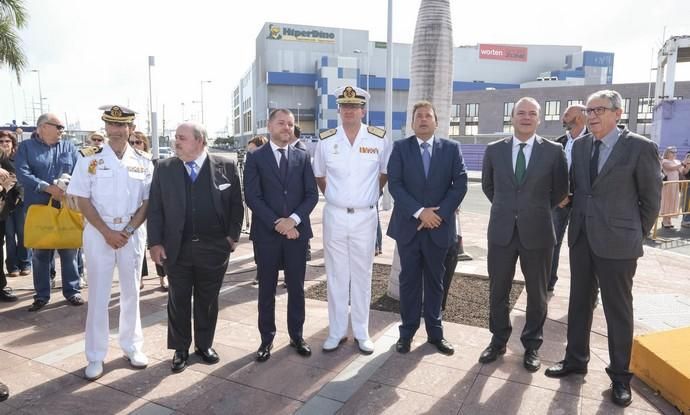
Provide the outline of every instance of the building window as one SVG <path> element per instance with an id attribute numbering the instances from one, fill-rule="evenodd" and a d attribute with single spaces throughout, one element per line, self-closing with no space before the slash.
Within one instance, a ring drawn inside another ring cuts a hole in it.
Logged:
<path id="1" fill-rule="evenodd" d="M 450 118 L 451 122 L 459 122 L 461 114 L 461 109 L 460 111 L 461 105 L 459 104 L 452 104 L 451 107 Z"/>
<path id="2" fill-rule="evenodd" d="M 246 112 L 245 112 L 243 116 L 243 127 L 245 132 L 248 131 L 252 131 L 252 111 L 250 110 Z"/>
<path id="3" fill-rule="evenodd" d="M 449 132 L 449 136 L 459 136 L 460 134 L 460 125 L 458 124 L 451 124 L 450 127 Z"/>
<path id="4" fill-rule="evenodd" d="M 479 114 L 479 103 L 473 103 L 471 104 L 466 104 L 465 113 L 465 128 L 464 135 L 474 135 L 478 134 Z"/>
<path id="5" fill-rule="evenodd" d="M 652 120 L 653 114 L 653 99 L 645 97 L 643 98 L 638 98 L 638 104 L 637 119 L 638 123 L 643 122 L 643 120 Z"/>
<path id="6" fill-rule="evenodd" d="M 506 133 L 510 134 L 514 134 L 514 128 L 512 124 L 512 123 L 510 124 L 503 124 L 503 132 Z"/>
<path id="7" fill-rule="evenodd" d="M 622 101 L 622 111 L 621 118 L 619 122 L 622 124 L 626 124 L 627 125 L 629 121 L 630 103 L 630 98 L 623 98 Z"/>
<path id="8" fill-rule="evenodd" d="M 560 101 L 545 101 L 545 121 L 560 121 Z"/>
<path id="9" fill-rule="evenodd" d="M 567 107 L 571 107 L 573 105 L 584 105 L 584 104 L 583 100 L 567 100 Z"/>
<path id="10" fill-rule="evenodd" d="M 513 133 L 512 118 L 512 113 L 514 108 L 515 102 L 504 102 L 503 123 L 503 133 Z"/>

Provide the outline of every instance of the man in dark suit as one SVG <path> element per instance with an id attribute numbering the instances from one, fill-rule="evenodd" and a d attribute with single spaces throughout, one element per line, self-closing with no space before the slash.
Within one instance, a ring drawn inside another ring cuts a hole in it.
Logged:
<path id="1" fill-rule="evenodd" d="M 275 320 L 275 294 L 279 268 L 283 268 L 288 292 L 288 309 L 287 313 L 290 344 L 302 356 L 311 356 L 311 347 L 303 340 L 302 332 L 305 316 L 304 280 L 305 275 L 307 244 L 312 235 L 309 216 L 318 201 L 318 191 L 308 154 L 289 145 L 294 126 L 294 117 L 288 109 L 276 109 L 269 116 L 268 129 L 271 135 L 270 142 L 258 149 L 248 157 L 244 172 L 244 186 L 247 205 L 252 210 L 253 218 L 249 237 L 254 242 L 259 284 L 258 321 L 262 342 L 257 352 L 256 359 L 262 362 L 269 359 L 276 331 Z"/>
<path id="2" fill-rule="evenodd" d="M 659 211 L 661 184 L 657 147 L 655 143 L 616 125 L 622 114 L 622 98 L 617 91 L 604 90 L 593 93 L 587 101 L 587 122 L 591 134 L 574 143 L 572 155 L 571 186 L 573 193 L 571 220 L 568 236 L 570 251 L 571 275 L 570 300 L 568 314 L 568 340 L 565 359 L 546 370 L 546 376 L 561 377 L 574 373 L 585 374 L 590 356 L 589 342 L 597 285 L 600 289 L 607 324 L 610 362 L 607 371 L 612 381 L 612 402 L 625 407 L 632 402 L 629 367 L 634 326 L 632 288 L 638 258 L 643 255 L 643 240 L 653 226 Z"/>
<path id="3" fill-rule="evenodd" d="M 183 123 L 177 129 L 175 139 L 176 156 L 158 162 L 152 180 L 147 221 L 148 236 L 151 258 L 158 264 L 164 265 L 169 281 L 168 322 L 168 348 L 175 350 L 172 362 L 172 372 L 180 372 L 186 368 L 189 348 L 191 344 L 191 297 L 194 296 L 194 331 L 195 353 L 201 356 L 204 361 L 211 364 L 218 362 L 219 356 L 212 347 L 218 312 L 218 294 L 228 265 L 229 255 L 234 249 L 239 238 L 244 214 L 238 173 L 234 161 L 206 152 L 207 134 L 204 127 L 195 123 Z"/>
<path id="4" fill-rule="evenodd" d="M 409 352 L 412 339 L 420 325 L 423 297 L 425 326 L 429 343 L 434 344 L 442 354 L 452 355 L 455 349 L 443 336 L 441 309 L 443 290 L 444 259 L 449 248 L 456 238 L 455 212 L 467 192 L 467 177 L 458 143 L 446 139 L 435 137 L 434 133 L 438 125 L 435 109 L 429 101 L 420 101 L 414 105 L 412 114 L 414 135 L 406 139 L 395 142 L 388 164 L 389 189 L 395 202 L 387 234 L 396 240 L 401 263 L 400 282 L 400 311 L 401 315 L 400 336 L 395 349 L 401 353 Z"/>
<path id="5" fill-rule="evenodd" d="M 517 101 L 512 112 L 514 136 L 488 144 L 484 157 L 482 173 L 482 189 L 492 204 L 488 229 L 488 270 L 490 281 L 490 330 L 493 335 L 490 345 L 482 352 L 478 362 L 485 363 L 491 362 L 506 351 L 506 345 L 512 330 L 509 315 L 509 296 L 515 272 L 516 261 L 519 256 L 527 292 L 526 322 L 520 339 L 525 349 L 523 364 L 528 371 L 537 371 L 541 365 L 538 352 L 543 340 L 543 327 L 547 312 L 547 287 L 552 254 L 556 239 L 552 219 L 552 209 L 566 197 L 568 189 L 568 173 L 565 155 L 561 146 L 535 134 L 540 121 L 540 106 L 534 98 L 526 97 Z"/>
<path id="6" fill-rule="evenodd" d="M 571 154 L 574 141 L 588 134 L 586 126 L 585 106 L 581 104 L 573 104 L 567 108 L 563 115 L 562 120 L 566 133 L 554 140 L 562 145 L 565 151 L 569 171 L 571 164 Z M 571 208 L 570 197 L 568 196 L 554 208 L 553 215 L 553 221 L 556 234 L 556 244 L 554 248 L 551 266 L 550 277 L 547 290 L 552 292 L 558 279 L 557 273 L 561 246 L 569 220 Z"/>

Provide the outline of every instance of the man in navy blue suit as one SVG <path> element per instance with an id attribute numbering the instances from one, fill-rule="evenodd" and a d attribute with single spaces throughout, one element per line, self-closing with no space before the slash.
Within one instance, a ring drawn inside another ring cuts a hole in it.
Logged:
<path id="1" fill-rule="evenodd" d="M 395 349 L 401 353 L 409 352 L 412 339 L 420 325 L 423 298 L 424 308 L 423 312 L 428 339 L 443 354 L 452 355 L 455 349 L 443 336 L 441 309 L 443 293 L 444 258 L 455 237 L 455 212 L 467 192 L 467 177 L 459 144 L 443 138 L 435 137 L 434 133 L 438 125 L 435 109 L 429 101 L 420 101 L 414 105 L 412 117 L 412 128 L 416 134 L 406 139 L 395 142 L 388 166 L 388 181 L 390 191 L 395 203 L 387 234 L 396 240 L 401 263 L 400 282 L 400 306 L 402 323 L 400 327 L 400 336 Z"/>
<path id="2" fill-rule="evenodd" d="M 294 116 L 288 109 L 276 109 L 269 116 L 268 129 L 271 135 L 270 142 L 248 155 L 244 173 L 245 200 L 253 215 L 249 237 L 254 242 L 259 284 L 258 312 L 259 316 L 258 323 L 262 341 L 255 358 L 261 362 L 268 360 L 276 332 L 275 319 L 275 298 L 278 270 L 283 266 L 288 295 L 288 329 L 291 340 L 290 344 L 302 356 L 311 356 L 311 349 L 301 335 L 305 317 L 304 283 L 307 245 L 312 235 L 309 216 L 318 201 L 318 192 L 308 153 L 289 145 L 294 130 Z"/>

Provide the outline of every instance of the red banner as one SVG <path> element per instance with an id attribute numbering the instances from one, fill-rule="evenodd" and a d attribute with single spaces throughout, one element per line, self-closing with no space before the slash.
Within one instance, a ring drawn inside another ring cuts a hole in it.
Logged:
<path id="1" fill-rule="evenodd" d="M 528 50 L 526 47 L 505 46 L 500 45 L 480 44 L 479 53 L 479 59 L 488 59 L 513 61 L 527 62 Z"/>

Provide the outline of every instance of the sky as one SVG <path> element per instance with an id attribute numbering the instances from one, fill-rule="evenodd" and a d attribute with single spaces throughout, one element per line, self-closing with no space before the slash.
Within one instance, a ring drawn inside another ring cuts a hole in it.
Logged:
<path id="1" fill-rule="evenodd" d="M 229 123 L 232 90 L 254 60 L 255 40 L 265 22 L 369 30 L 369 41 L 386 41 L 388 0 L 290 1 L 261 0 L 239 1 L 119 0 L 115 2 L 96 0 L 25 0 L 30 22 L 19 34 L 29 63 L 20 85 L 6 67 L 0 67 L 0 125 L 14 120 L 31 122 L 39 109 L 39 74 L 45 110 L 50 109 L 71 124 L 78 121 L 82 129 L 102 129 L 98 107 L 105 104 L 125 105 L 139 112 L 138 128 L 146 132 L 148 104 L 148 56 L 155 56 L 155 65 L 151 70 L 153 101 L 159 120 L 165 117 L 166 129 L 190 117 L 200 119 L 201 81 L 212 81 L 203 84 L 205 120 L 212 137 Z M 564 2 L 539 2 L 471 1 L 451 0 L 454 46 L 483 43 L 577 45 L 585 50 L 615 52 L 613 83 L 648 82 L 656 61 L 656 52 L 671 35 L 690 35 L 690 0 L 623 0 Z M 412 43 L 417 13 L 421 0 L 393 0 L 393 42 Z M 690 62 L 677 66 L 676 81 L 690 81 Z"/>

